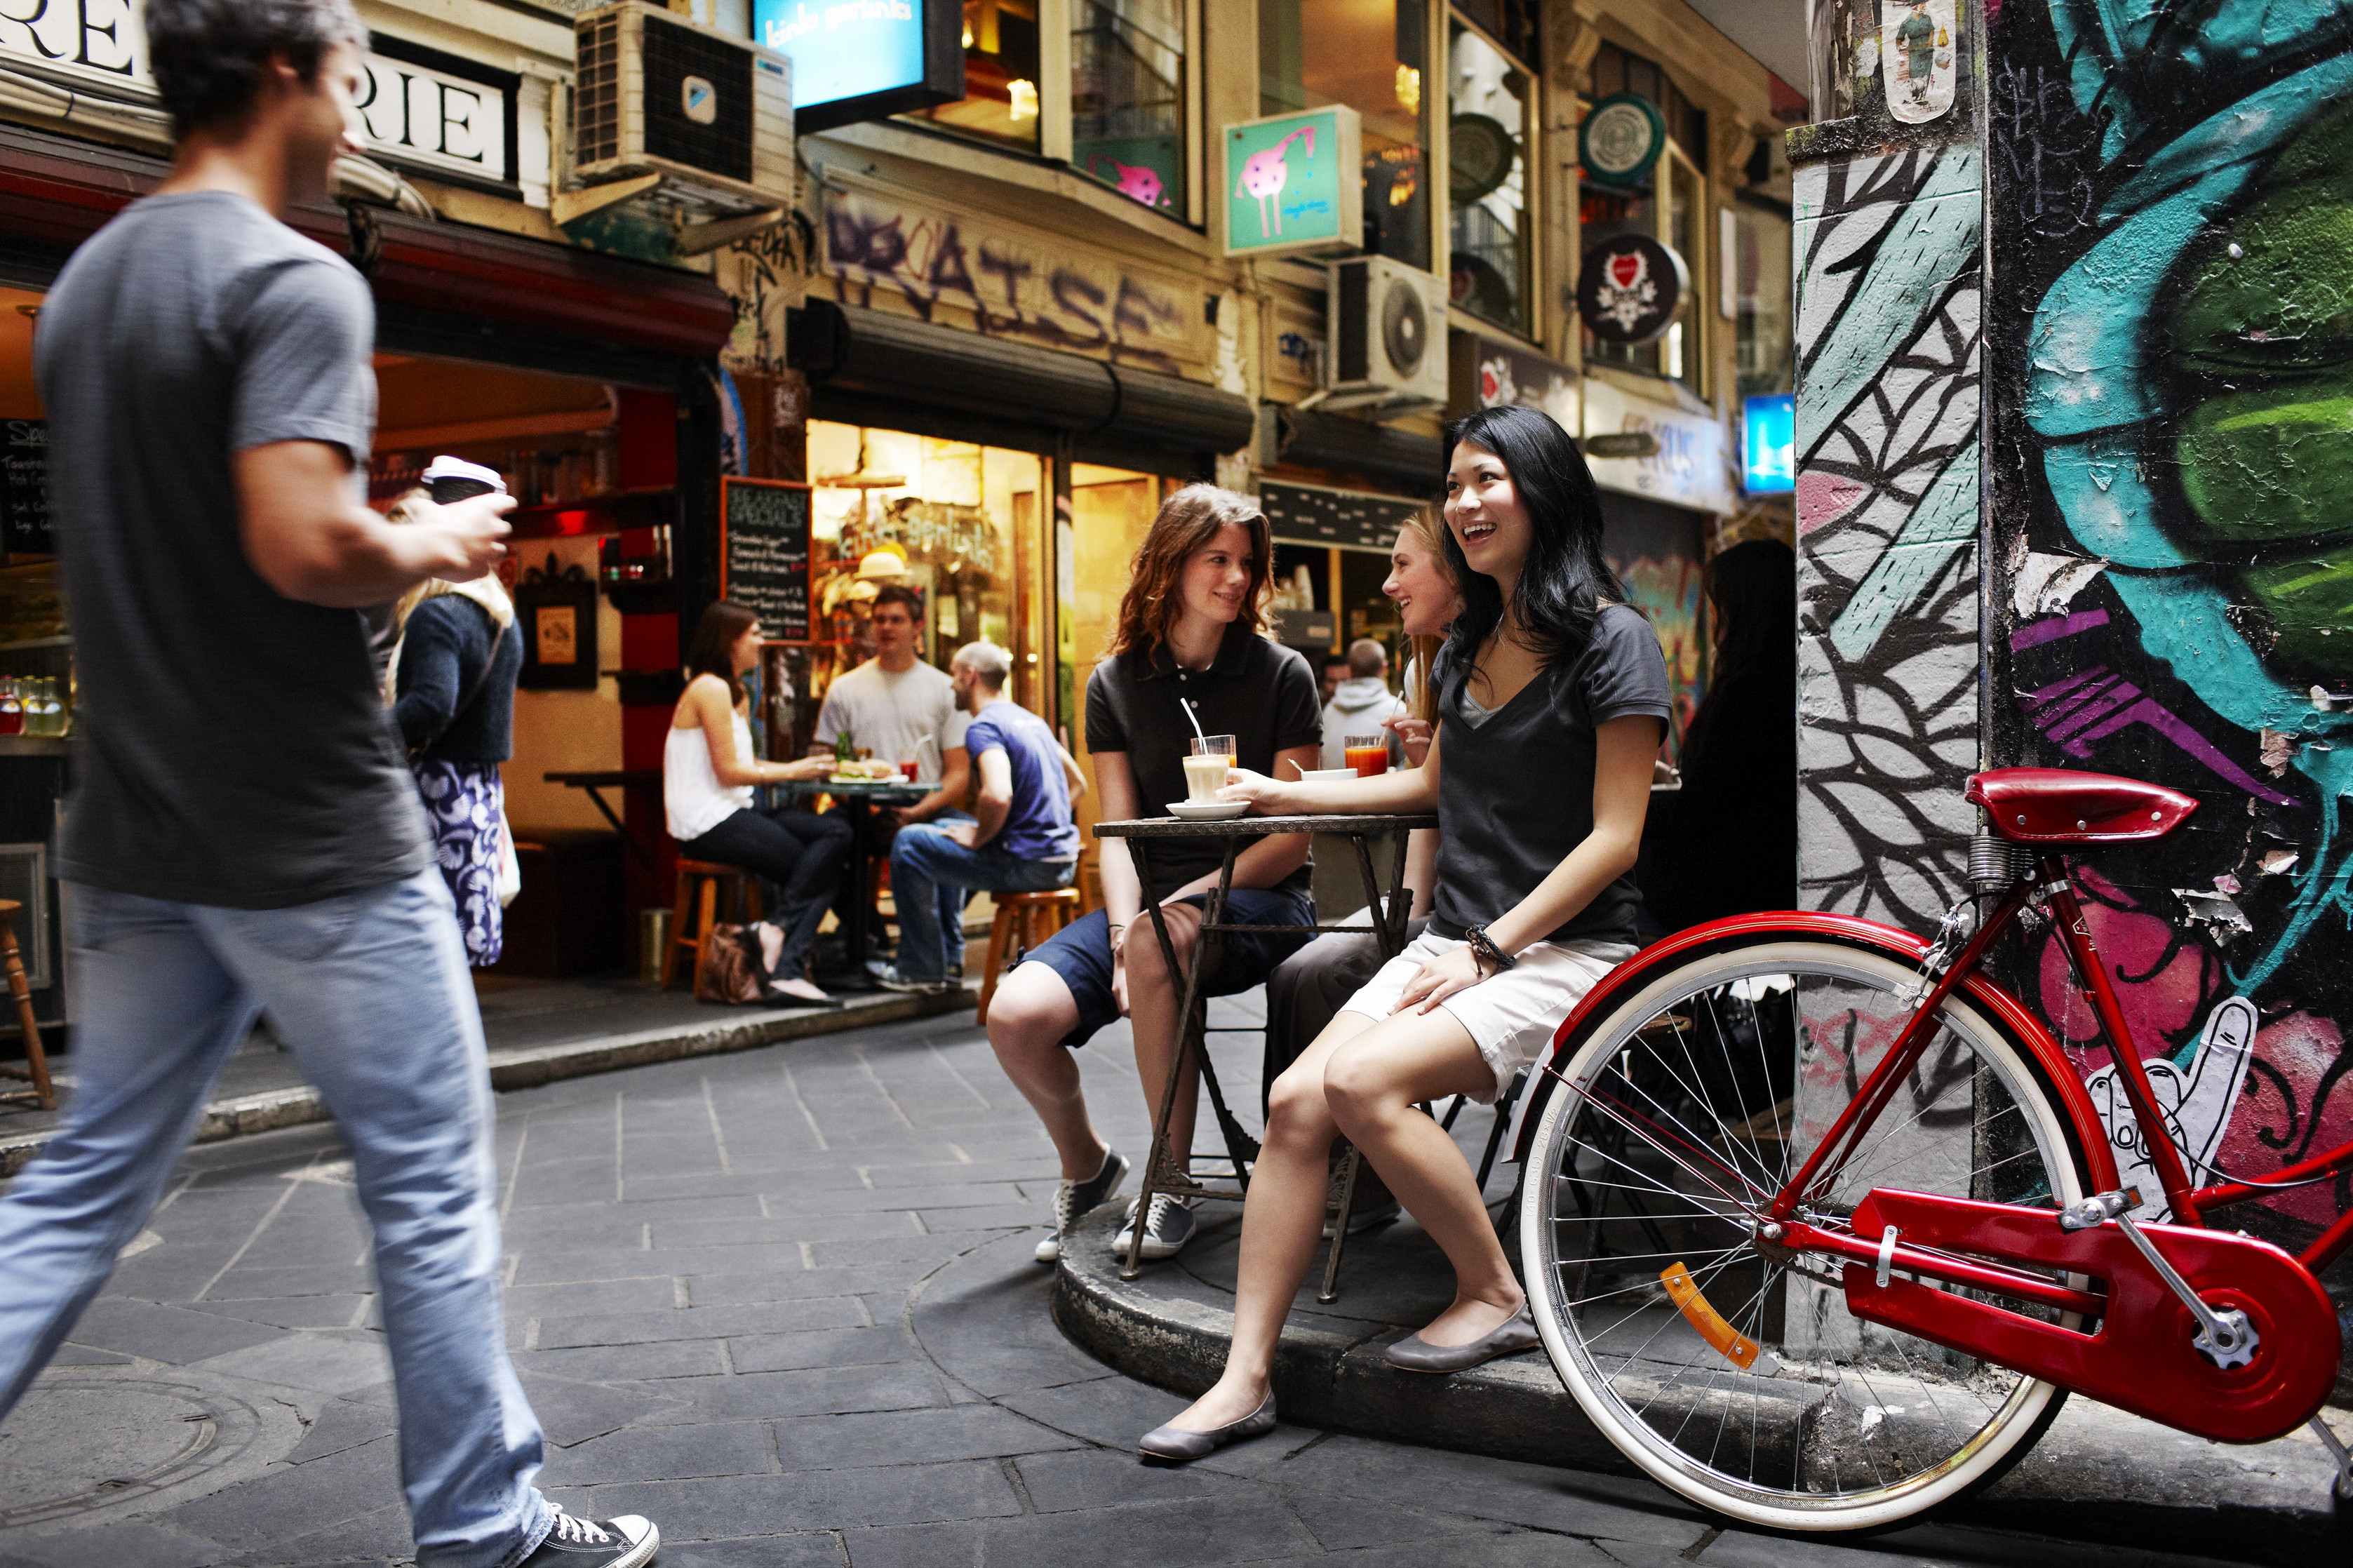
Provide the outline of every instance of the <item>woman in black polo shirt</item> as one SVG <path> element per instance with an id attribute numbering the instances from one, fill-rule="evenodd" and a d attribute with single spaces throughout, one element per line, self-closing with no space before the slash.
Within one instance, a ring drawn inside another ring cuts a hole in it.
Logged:
<path id="1" fill-rule="evenodd" d="M 1331 1142 L 1345 1132 L 1446 1253 L 1458 1279 L 1455 1300 L 1432 1321 L 1385 1352 L 1399 1370 L 1446 1373 L 1536 1346 L 1538 1338 L 1471 1171 L 1451 1136 L 1415 1105 L 1459 1092 L 1489 1103 L 1546 1047 L 1557 1024 L 1613 964 L 1632 954 L 1639 896 L 1632 880 L 1653 766 L 1671 707 L 1662 650 L 1602 555 L 1599 494 L 1571 440 L 1547 416 L 1522 406 L 1486 409 L 1454 426 L 1448 460 L 1445 551 L 1464 597 L 1440 666 L 1438 731 L 1421 769 L 1320 785 L 1238 774 L 1223 793 L 1269 814 L 1438 811 L 1440 845 L 1430 927 L 1367 983 L 1271 1089 L 1267 1133 L 1245 1205 L 1233 1343 L 1219 1384 L 1139 1445 L 1147 1458 L 1184 1461 L 1274 1426 L 1270 1370 L 1283 1321 L 1320 1240 Z"/>
<path id="2" fill-rule="evenodd" d="M 1317 684 L 1304 659 L 1264 635 L 1271 550 L 1268 523 L 1250 497 L 1197 484 L 1167 499 L 1134 561 L 1112 647 L 1089 681 L 1084 721 L 1102 821 L 1158 816 L 1187 795 L 1182 763 L 1195 732 L 1235 735 L 1240 767 L 1271 774 L 1283 761 L 1314 769 L 1322 742 Z M 1102 841 L 1101 871 L 1104 905 L 1037 948 L 1000 984 L 988 1008 L 987 1034 L 1002 1065 L 1043 1121 L 1060 1157 L 1063 1179 L 1055 1199 L 1056 1232 L 1037 1248 L 1039 1262 L 1054 1261 L 1069 1226 L 1117 1192 L 1129 1163 L 1095 1133 L 1069 1051 L 1124 1014 L 1132 1018 L 1139 1072 L 1155 1114 L 1180 1040 L 1179 997 L 1154 933 L 1145 899 L 1161 902 L 1179 965 L 1188 963 L 1207 895 L 1217 886 L 1223 845 L 1206 839 L 1156 843 L 1147 858 L 1153 886 L 1142 886 L 1124 839 Z M 1314 924 L 1306 835 L 1256 838 L 1237 857 L 1226 919 L 1240 924 Z M 1256 986 L 1313 932 L 1229 932 L 1203 984 L 1208 995 L 1226 995 Z M 1161 1194 L 1145 1217 L 1144 1258 L 1172 1257 L 1191 1237 L 1194 1218 L 1186 1200 Z M 1191 1147 L 1198 1074 L 1188 1073 L 1178 1087 L 1166 1137 L 1180 1167 Z"/>

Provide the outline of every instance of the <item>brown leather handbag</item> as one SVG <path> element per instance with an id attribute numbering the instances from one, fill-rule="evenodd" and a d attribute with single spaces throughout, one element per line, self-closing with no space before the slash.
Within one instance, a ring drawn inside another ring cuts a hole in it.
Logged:
<path id="1" fill-rule="evenodd" d="M 725 1005 L 745 1005 L 762 1000 L 767 982 L 756 956 L 756 936 L 752 928 L 739 924 L 715 924 L 702 948 L 694 976 L 693 994 L 698 1000 Z"/>

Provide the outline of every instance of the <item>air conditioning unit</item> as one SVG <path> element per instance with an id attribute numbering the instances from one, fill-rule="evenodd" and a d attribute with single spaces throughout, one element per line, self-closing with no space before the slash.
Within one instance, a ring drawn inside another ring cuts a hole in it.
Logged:
<path id="1" fill-rule="evenodd" d="M 1326 407 L 1442 405 L 1447 398 L 1448 360 L 1446 342 L 1448 292 L 1444 279 L 1379 256 L 1333 262 L 1328 268 Z"/>
<path id="2" fill-rule="evenodd" d="M 797 195 L 789 58 L 780 53 L 637 0 L 622 0 L 576 15 L 572 172 L 586 185 L 599 188 L 623 181 L 642 181 L 644 194 L 708 218 L 788 206 Z"/>

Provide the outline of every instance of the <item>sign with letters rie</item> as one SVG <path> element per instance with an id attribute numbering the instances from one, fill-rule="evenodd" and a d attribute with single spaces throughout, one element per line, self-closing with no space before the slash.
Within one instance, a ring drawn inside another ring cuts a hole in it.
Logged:
<path id="1" fill-rule="evenodd" d="M 1360 119 L 1356 111 L 1343 105 L 1228 125 L 1222 138 L 1227 256 L 1352 251 L 1361 247 L 1363 185 Z"/>
<path id="2" fill-rule="evenodd" d="M 435 177 L 508 186 L 515 183 L 517 75 L 375 32 L 358 101 L 369 155 Z M 0 63 L 66 83 L 89 83 L 132 100 L 152 103 L 154 98 L 141 0 L 30 0 L 24 5 L 0 10 Z"/>
<path id="3" fill-rule="evenodd" d="M 885 118 L 894 113 L 961 100 L 965 96 L 963 7 L 953 0 L 753 0 L 753 37 L 759 44 L 790 57 L 796 129 L 804 133 Z"/>

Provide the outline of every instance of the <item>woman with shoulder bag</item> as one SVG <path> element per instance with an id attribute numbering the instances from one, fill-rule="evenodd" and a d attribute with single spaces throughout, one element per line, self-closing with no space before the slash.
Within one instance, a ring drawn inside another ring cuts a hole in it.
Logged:
<path id="1" fill-rule="evenodd" d="M 399 600 L 393 620 L 398 643 L 394 658 L 393 713 L 404 737 L 434 842 L 437 865 L 451 890 L 470 964 L 480 969 L 497 963 L 503 949 L 502 884 L 512 874 L 512 846 L 504 814 L 501 764 L 512 755 L 513 698 L 523 653 L 512 602 L 493 574 L 463 584 L 428 578 Z M 402 499 L 389 518 L 396 522 L 429 496 L 420 489 Z"/>

